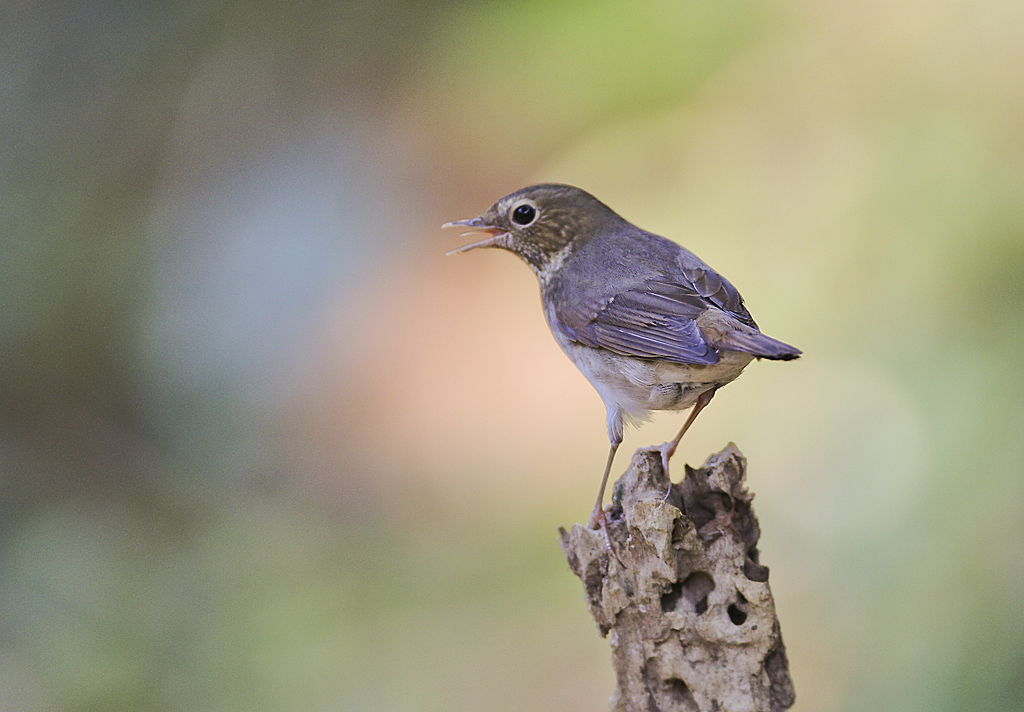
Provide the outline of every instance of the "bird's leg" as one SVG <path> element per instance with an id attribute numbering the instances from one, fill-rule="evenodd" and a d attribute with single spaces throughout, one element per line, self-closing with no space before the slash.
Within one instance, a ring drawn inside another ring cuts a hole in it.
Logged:
<path id="1" fill-rule="evenodd" d="M 602 478 L 596 503 L 593 511 L 588 522 L 588 526 L 593 529 L 604 527 L 605 515 L 602 504 L 603 502 L 603 496 L 616 452 L 618 447 L 621 442 L 621 437 L 617 440 L 612 440 L 604 473 Z"/>
<path id="2" fill-rule="evenodd" d="M 621 564 L 623 563 L 613 547 L 607 524 L 606 514 L 602 506 L 604 493 L 616 451 L 621 441 L 621 436 L 612 435 L 610 448 L 596 503 L 587 525 L 592 529 L 600 529 L 603 533 L 606 547 L 611 555 Z"/>
<path id="3" fill-rule="evenodd" d="M 682 438 L 703 408 L 711 401 L 717 389 L 713 387 L 699 395 L 687 419 L 678 434 L 672 441 L 665 443 L 659 448 L 661 453 L 663 469 L 665 475 L 669 482 L 669 487 L 665 498 L 667 501 L 672 489 L 672 484 L 669 475 L 669 461 L 676 450 Z"/>

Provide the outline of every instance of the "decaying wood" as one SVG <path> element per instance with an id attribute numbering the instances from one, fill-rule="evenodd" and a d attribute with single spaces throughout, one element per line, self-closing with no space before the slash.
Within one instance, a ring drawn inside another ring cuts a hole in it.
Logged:
<path id="1" fill-rule="evenodd" d="M 758 562 L 759 527 L 744 485 L 746 460 L 732 443 L 697 470 L 686 466 L 686 477 L 670 489 L 657 450 L 638 449 L 626 473 L 615 484 L 612 507 L 608 512 L 608 530 L 616 555 L 610 555 L 603 533 L 576 523 L 570 532 L 561 529 L 561 546 L 574 573 L 580 577 L 591 614 L 610 643 L 618 685 L 609 705 L 614 712 L 772 712 L 788 709 L 794 703 L 794 692 L 774 603 L 768 583 L 768 569 Z"/>

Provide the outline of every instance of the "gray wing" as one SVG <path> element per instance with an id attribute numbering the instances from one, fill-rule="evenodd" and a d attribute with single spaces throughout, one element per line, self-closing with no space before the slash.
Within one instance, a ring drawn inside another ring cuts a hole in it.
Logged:
<path id="1" fill-rule="evenodd" d="M 695 292 L 742 323 L 756 329 L 757 325 L 744 305 L 742 297 L 736 288 L 726 279 L 689 251 L 680 247 L 677 259 L 683 276 L 689 283 Z"/>
<path id="2" fill-rule="evenodd" d="M 741 351 L 768 358 L 795 358 L 799 351 L 760 333 L 736 288 L 691 252 L 661 237 L 638 230 L 643 242 L 638 250 L 636 236 L 619 244 L 602 243 L 602 249 L 628 265 L 635 252 L 643 251 L 646 264 L 656 263 L 655 272 L 635 285 L 626 280 L 614 296 L 600 300 L 591 299 L 570 278 L 552 286 L 558 330 L 571 340 L 626 356 L 661 359 L 682 364 L 705 365 L 719 361 L 719 348 Z M 620 272 L 604 276 L 604 285 L 614 284 Z M 702 333 L 697 321 L 703 315 L 708 315 L 700 322 L 710 327 L 709 333 Z M 725 321 L 713 318 L 716 311 Z"/>
<path id="3" fill-rule="evenodd" d="M 713 305 L 710 309 L 717 307 L 731 318 L 724 322 L 727 326 L 723 330 L 721 322 L 716 326 L 706 322 L 704 336 L 715 348 L 749 353 L 759 358 L 778 360 L 791 360 L 799 357 L 801 353 L 799 349 L 761 333 L 745 306 L 737 289 L 727 280 L 685 249 L 681 248 L 679 262 L 684 278 L 692 284 L 695 291 Z M 711 318 L 710 322 L 719 321 Z"/>
<path id="4" fill-rule="evenodd" d="M 697 317 L 713 306 L 691 286 L 667 280 L 652 280 L 636 288 L 621 292 L 602 303 L 575 302 L 556 309 L 560 329 L 571 339 L 588 346 L 602 348 L 617 354 L 642 358 L 657 358 L 684 364 L 712 364 L 718 362 L 718 352 L 705 340 L 696 324 Z"/>

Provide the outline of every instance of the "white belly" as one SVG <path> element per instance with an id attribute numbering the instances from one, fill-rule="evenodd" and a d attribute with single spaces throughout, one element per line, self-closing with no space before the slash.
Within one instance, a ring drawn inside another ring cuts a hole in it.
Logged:
<path id="1" fill-rule="evenodd" d="M 735 379 L 754 357 L 748 354 L 726 351 L 721 353 L 720 361 L 716 364 L 692 366 L 662 361 L 621 356 L 602 350 L 571 343 L 563 344 L 564 351 L 600 394 L 608 407 L 614 405 L 633 418 L 643 420 L 654 410 L 683 410 L 692 406 L 701 393 L 713 387 L 719 387 Z"/>

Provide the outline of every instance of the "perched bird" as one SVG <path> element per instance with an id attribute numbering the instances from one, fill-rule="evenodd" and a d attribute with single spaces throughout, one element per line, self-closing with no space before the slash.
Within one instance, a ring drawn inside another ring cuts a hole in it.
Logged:
<path id="1" fill-rule="evenodd" d="M 798 349 L 761 333 L 734 286 L 695 255 L 672 241 L 635 227 L 589 193 L 569 185 L 543 184 L 523 188 L 499 200 L 479 217 L 446 223 L 444 227 L 464 227 L 490 236 L 447 253 L 454 254 L 485 247 L 506 249 L 523 259 L 538 276 L 545 318 L 557 343 L 599 393 L 605 405 L 610 448 L 590 526 L 597 529 L 604 524 L 603 495 L 625 423 L 638 424 L 656 410 L 678 411 L 693 408 L 675 439 L 659 447 L 666 475 L 669 461 L 684 434 L 718 389 L 736 378 L 755 357 L 789 361 L 802 354 Z"/>

